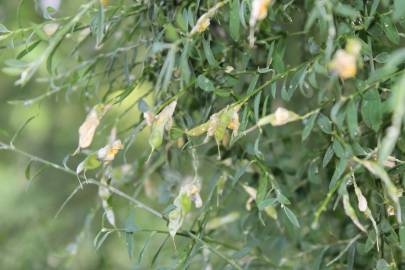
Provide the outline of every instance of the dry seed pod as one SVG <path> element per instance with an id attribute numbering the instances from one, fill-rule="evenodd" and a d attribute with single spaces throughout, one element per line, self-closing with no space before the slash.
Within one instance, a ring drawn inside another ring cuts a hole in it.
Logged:
<path id="1" fill-rule="evenodd" d="M 259 120 L 257 124 L 259 127 L 265 125 L 270 124 L 274 126 L 280 126 L 300 119 L 299 115 L 291 111 L 286 110 L 285 108 L 280 107 L 276 109 L 276 111 L 272 114 L 268 115 L 260 119 Z"/>

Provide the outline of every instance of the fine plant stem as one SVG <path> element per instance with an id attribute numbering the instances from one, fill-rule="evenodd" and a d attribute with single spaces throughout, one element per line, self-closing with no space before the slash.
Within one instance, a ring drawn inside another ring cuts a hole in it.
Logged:
<path id="1" fill-rule="evenodd" d="M 237 269 L 240 270 L 242 270 L 242 268 L 233 260 L 229 258 L 225 255 L 216 249 L 206 243 L 198 237 L 195 235 L 189 232 L 187 232 L 188 235 L 196 241 L 205 246 L 212 252 L 220 257 L 226 261 L 231 265 Z"/>
<path id="2" fill-rule="evenodd" d="M 100 187 L 104 187 L 108 189 L 113 193 L 133 203 L 136 207 L 141 208 L 158 217 L 165 220 L 167 219 L 159 212 L 136 199 L 128 195 L 117 188 L 109 186 L 104 185 L 101 183 L 93 179 L 84 179 L 83 184 L 89 184 L 96 185 Z M 17 148 L 13 146 L 0 142 L 0 150 L 5 150 L 13 152 L 26 157 L 32 160 L 43 164 L 72 175 L 77 176 L 76 172 L 66 167 L 57 164 L 39 157 L 33 155 Z"/>
<path id="3" fill-rule="evenodd" d="M 113 193 L 127 200 L 135 205 L 136 207 L 141 208 L 154 215 L 166 221 L 168 219 L 162 214 L 156 210 L 123 192 L 117 188 L 111 186 L 105 185 L 93 179 L 85 179 L 84 184 L 90 184 L 95 185 L 109 189 Z M 37 162 L 47 165 L 56 169 L 62 171 L 71 175 L 78 176 L 73 170 L 59 165 L 52 162 L 33 155 L 17 148 L 13 146 L 0 142 L 0 150 L 4 150 L 13 152 Z M 196 241 L 205 246 L 212 252 L 227 262 L 238 270 L 242 270 L 242 268 L 233 260 L 229 258 L 224 254 L 213 247 L 207 243 L 208 241 L 212 243 L 220 245 L 232 249 L 231 246 L 225 244 L 209 238 L 205 241 L 188 231 L 177 233 L 182 236 L 188 237 Z M 169 233 L 166 231 L 159 231 L 153 230 L 159 233 Z"/>

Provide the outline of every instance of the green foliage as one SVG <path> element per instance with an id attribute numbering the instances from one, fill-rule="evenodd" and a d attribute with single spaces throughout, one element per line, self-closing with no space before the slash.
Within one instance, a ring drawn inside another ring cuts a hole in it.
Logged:
<path id="1" fill-rule="evenodd" d="M 35 117 L 31 118 L 9 138 L 0 141 L 0 150 L 13 152 L 29 159 L 25 172 L 27 180 L 38 177 L 40 171 L 52 168 L 79 180 L 78 186 L 63 204 L 61 210 L 79 193 L 92 185 L 100 189 L 92 198 L 94 208 L 89 223 L 98 225 L 99 231 L 88 232 L 94 239 L 94 249 L 102 250 L 109 238 L 115 237 L 122 242 L 121 252 L 128 254 L 130 263 L 144 269 L 402 269 L 405 262 L 405 229 L 402 223 L 405 151 L 404 141 L 405 87 L 404 61 L 405 1 L 278 0 L 168 1 L 91 0 L 83 2 L 77 10 L 63 17 L 55 10 L 46 11 L 45 18 L 15 28 L 0 24 L 0 49 L 8 55 L 2 66 L 2 72 L 15 78 L 15 85 L 28 88 L 40 83 L 43 90 L 37 95 L 26 90 L 22 99 L 9 101 L 14 106 L 31 106 L 56 97 L 67 102 L 73 97 L 88 113 L 82 115 L 76 130 L 66 130 L 66 136 L 77 137 L 77 143 L 61 155 L 67 156 L 63 165 L 20 150 L 17 139 Z M 146 216 L 154 220 L 144 224 L 142 218 Z M 144 232 L 150 233 L 147 239 L 139 237 Z M 45 166 L 33 173 L 39 163 Z M 156 240 L 157 234 L 165 236 Z"/>

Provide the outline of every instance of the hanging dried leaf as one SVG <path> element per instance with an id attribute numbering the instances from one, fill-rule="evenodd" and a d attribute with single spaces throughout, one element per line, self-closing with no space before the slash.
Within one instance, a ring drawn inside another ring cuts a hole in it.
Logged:
<path id="1" fill-rule="evenodd" d="M 401 210 L 399 202 L 400 192 L 392 182 L 386 171 L 377 163 L 372 161 L 366 160 L 355 159 L 355 161 L 359 163 L 365 167 L 371 173 L 381 179 L 384 185 L 386 191 L 388 195 L 393 202 L 395 206 L 396 212 L 396 216 L 399 223 L 402 223 L 401 214 Z"/>
<path id="2" fill-rule="evenodd" d="M 201 187 L 199 182 L 195 181 L 186 183 L 181 187 L 178 195 L 172 204 L 176 207 L 169 214 L 169 222 L 168 226 L 169 232 L 173 239 L 177 232 L 181 227 L 184 221 L 184 219 L 187 214 L 191 209 L 191 205 L 193 202 L 196 208 L 201 208 L 203 203 L 200 195 L 200 191 Z"/>
<path id="3" fill-rule="evenodd" d="M 344 209 L 346 214 L 361 231 L 366 232 L 367 232 L 363 225 L 360 222 L 357 216 L 355 211 L 351 205 L 350 202 L 349 196 L 345 186 L 344 185 L 343 199 L 343 203 Z"/>
<path id="4" fill-rule="evenodd" d="M 108 201 L 109 197 L 110 199 L 111 193 L 109 189 L 108 190 L 108 185 L 107 181 L 105 177 L 101 177 L 103 178 L 100 180 L 101 185 L 102 184 L 99 188 L 99 192 L 98 193 L 100 198 L 102 202 L 102 206 L 107 219 L 110 224 L 115 227 L 115 215 L 113 210 Z"/>
<path id="5" fill-rule="evenodd" d="M 153 123 L 155 119 L 155 114 L 154 116 L 153 112 L 149 111 L 148 112 L 144 112 L 143 115 L 146 122 L 147 126 L 152 126 Z"/>
<path id="6" fill-rule="evenodd" d="M 372 222 L 373 227 L 376 234 L 376 240 L 377 250 L 379 250 L 379 231 L 375 220 L 372 214 L 370 209 L 368 208 L 368 204 L 366 199 L 361 190 L 358 186 L 356 180 L 353 175 L 352 177 L 356 196 L 358 201 L 358 207 L 360 211 L 364 213 L 367 218 Z"/>
<path id="7" fill-rule="evenodd" d="M 89 147 L 93 140 L 95 132 L 97 128 L 100 123 L 100 121 L 104 115 L 108 110 L 110 107 L 110 105 L 98 104 L 100 105 L 97 105 L 90 111 L 82 125 L 80 126 L 79 131 L 79 148 L 78 150 Z"/>

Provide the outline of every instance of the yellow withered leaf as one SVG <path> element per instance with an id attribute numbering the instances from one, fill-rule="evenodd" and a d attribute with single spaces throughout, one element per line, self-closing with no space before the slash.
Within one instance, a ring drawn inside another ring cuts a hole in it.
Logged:
<path id="1" fill-rule="evenodd" d="M 79 129 L 79 149 L 82 148 L 86 148 L 90 146 L 93 140 L 95 132 L 97 128 L 100 123 L 100 121 L 103 116 L 110 107 L 111 106 L 107 105 L 100 104 L 98 105 L 97 105 L 90 111 L 85 120 L 82 124 Z"/>
<path id="2" fill-rule="evenodd" d="M 98 159 L 103 161 L 108 162 L 113 161 L 116 155 L 119 151 L 119 150 L 123 149 L 123 146 L 120 140 L 117 140 L 112 143 L 107 145 L 99 150 L 97 153 Z"/>
<path id="3" fill-rule="evenodd" d="M 201 33 L 205 31 L 208 27 L 210 25 L 210 21 L 220 7 L 221 7 L 226 3 L 224 2 L 220 2 L 211 8 L 198 19 L 195 25 L 192 29 L 190 33 L 190 37 L 191 36 L 197 33 Z"/>

